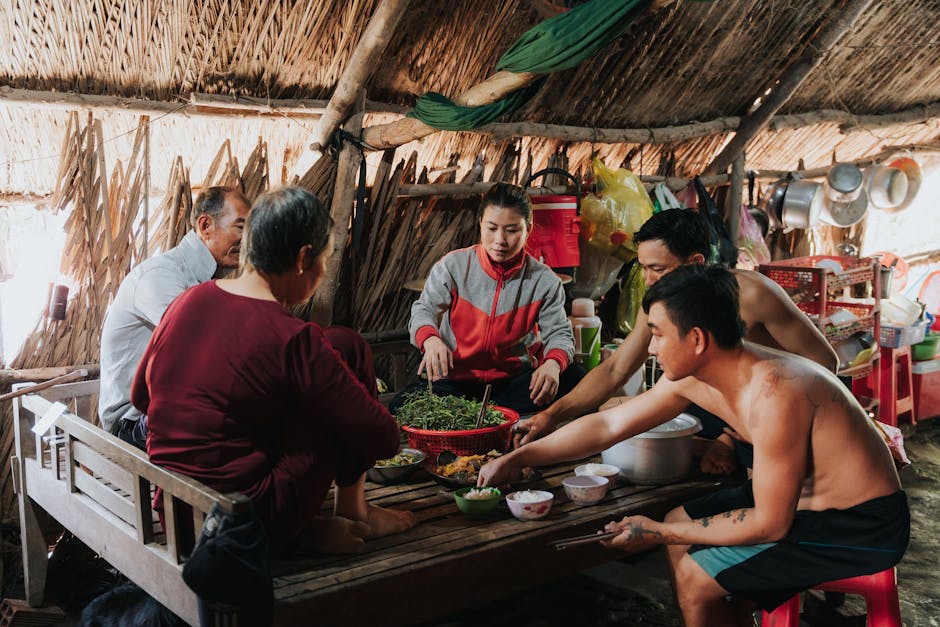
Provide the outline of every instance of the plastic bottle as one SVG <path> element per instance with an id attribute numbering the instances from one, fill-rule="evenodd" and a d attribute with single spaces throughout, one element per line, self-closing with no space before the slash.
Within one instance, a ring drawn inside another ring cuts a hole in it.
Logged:
<path id="1" fill-rule="evenodd" d="M 587 371 L 600 364 L 601 352 L 601 320 L 595 314 L 593 300 L 585 298 L 573 299 L 571 308 L 572 314 L 569 318 L 574 335 L 575 345 L 575 360 L 582 364 Z"/>

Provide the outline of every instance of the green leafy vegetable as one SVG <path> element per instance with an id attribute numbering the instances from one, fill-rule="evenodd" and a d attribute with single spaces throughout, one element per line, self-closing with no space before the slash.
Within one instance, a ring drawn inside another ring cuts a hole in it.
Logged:
<path id="1" fill-rule="evenodd" d="M 474 429 L 481 406 L 481 402 L 456 396 L 440 396 L 421 390 L 405 395 L 405 403 L 397 410 L 396 418 L 400 424 L 422 429 L 442 431 L 463 430 Z M 482 427 L 501 425 L 505 421 L 505 417 L 500 411 L 493 409 L 491 402 L 484 415 Z"/>

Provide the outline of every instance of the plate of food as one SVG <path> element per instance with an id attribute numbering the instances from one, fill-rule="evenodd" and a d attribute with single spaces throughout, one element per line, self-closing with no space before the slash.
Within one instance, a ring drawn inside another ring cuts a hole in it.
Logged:
<path id="1" fill-rule="evenodd" d="M 463 456 L 447 455 L 447 450 L 438 456 L 437 465 L 431 465 L 428 469 L 433 478 L 441 484 L 451 488 L 458 488 L 476 485 L 480 468 L 488 462 L 501 456 L 503 454 L 496 450 L 492 450 L 484 455 L 473 455 Z M 513 485 L 529 483 L 538 479 L 540 475 L 533 469 L 528 469 L 517 481 L 510 482 Z"/>

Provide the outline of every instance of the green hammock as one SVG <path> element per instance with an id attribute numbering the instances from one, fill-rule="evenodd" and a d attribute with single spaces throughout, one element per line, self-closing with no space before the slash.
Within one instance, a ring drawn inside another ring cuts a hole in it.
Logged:
<path id="1" fill-rule="evenodd" d="M 651 0 L 593 0 L 540 23 L 524 33 L 500 59 L 495 69 L 521 73 L 525 72 L 543 74 L 575 67 L 622 34 L 639 13 L 649 4 Z"/>
<path id="2" fill-rule="evenodd" d="M 620 36 L 637 15 L 649 4 L 650 0 L 593 0 L 540 23 L 523 34 L 498 61 L 496 69 L 520 73 L 545 74 L 574 67 Z M 538 91 L 543 81 L 538 81 L 528 87 L 518 90 L 493 103 L 477 107 L 460 106 L 441 94 L 431 92 L 419 97 L 413 112 L 407 114 L 437 129 L 455 131 L 478 128 L 516 109 L 527 101 Z"/>

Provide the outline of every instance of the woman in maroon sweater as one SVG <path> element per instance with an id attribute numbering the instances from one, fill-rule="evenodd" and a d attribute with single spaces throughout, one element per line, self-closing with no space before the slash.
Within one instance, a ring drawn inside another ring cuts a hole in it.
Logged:
<path id="1" fill-rule="evenodd" d="M 400 440 L 395 420 L 376 399 L 374 374 L 367 345 L 353 331 L 326 329 L 292 316 L 285 308 L 308 300 L 323 279 L 327 257 L 332 253 L 331 218 L 312 194 L 300 188 L 285 187 L 263 195 L 254 203 L 243 239 L 243 273 L 237 278 L 208 282 L 187 290 L 171 304 L 147 347 L 133 384 L 132 401 L 148 418 L 147 450 L 153 463 L 191 477 L 223 493 L 237 490 L 251 498 L 276 550 L 291 543 L 332 553 L 359 550 L 366 538 L 402 531 L 416 524 L 412 513 L 370 506 L 364 498 L 364 472 L 378 459 L 394 456 Z M 320 508 L 333 480 L 336 484 L 334 516 L 321 516 Z"/>

